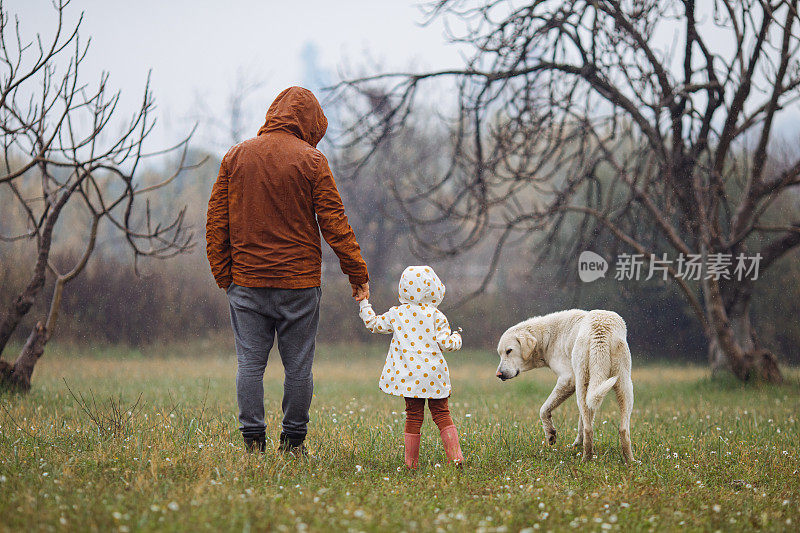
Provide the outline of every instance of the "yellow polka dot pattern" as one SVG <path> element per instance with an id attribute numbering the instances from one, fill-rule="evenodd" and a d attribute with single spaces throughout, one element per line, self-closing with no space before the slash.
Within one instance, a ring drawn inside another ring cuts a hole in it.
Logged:
<path id="1" fill-rule="evenodd" d="M 444 297 L 445 287 L 430 266 L 411 266 L 404 271 L 399 284 L 399 297 L 401 304 L 392 308 L 382 315 L 376 316 L 369 303 L 362 303 L 360 315 L 368 329 L 376 333 L 393 333 L 385 365 L 380 376 L 379 385 L 381 390 L 391 395 L 427 398 L 442 398 L 450 396 L 451 388 L 448 366 L 441 351 L 457 351 L 461 346 L 460 333 L 451 333 L 446 316 L 436 308 Z"/>

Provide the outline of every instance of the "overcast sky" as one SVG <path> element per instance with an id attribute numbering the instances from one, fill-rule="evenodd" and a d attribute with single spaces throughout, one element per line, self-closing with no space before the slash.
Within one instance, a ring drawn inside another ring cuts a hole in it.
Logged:
<path id="1" fill-rule="evenodd" d="M 198 116 L 196 102 L 205 101 L 210 109 L 224 114 L 225 98 L 231 93 L 239 70 L 249 79 L 263 81 L 263 87 L 248 100 L 247 136 L 254 135 L 271 100 L 284 88 L 301 83 L 315 90 L 312 71 L 331 81 L 363 71 L 441 68 L 464 65 L 458 48 L 447 43 L 441 19 L 421 27 L 424 16 L 415 0 L 304 0 L 282 1 L 228 0 L 73 0 L 66 12 L 71 23 L 84 11 L 82 35 L 93 39 L 83 72 L 84 80 L 94 80 L 103 69 L 111 71 L 111 85 L 123 92 L 122 110 L 131 111 L 137 107 L 148 71 L 152 69 L 152 86 L 158 106 L 159 128 L 156 138 L 163 141 L 183 135 Z M 31 39 L 37 31 L 48 37 L 55 26 L 55 13 L 50 0 L 12 0 L 7 6 L 20 17 L 23 35 Z M 797 105 L 778 124 L 796 133 Z M 658 49 L 671 49 L 674 36 L 665 34 L 655 38 L 664 42 Z M 200 140 L 209 141 L 208 129 Z"/>
<path id="2" fill-rule="evenodd" d="M 263 88 L 252 96 L 249 103 L 254 114 L 253 126 L 257 129 L 270 102 L 286 86 L 310 83 L 304 61 L 304 50 L 316 49 L 318 64 L 336 79 L 342 71 L 352 72 L 379 63 L 387 69 L 404 69 L 410 66 L 433 68 L 458 65 L 461 61 L 457 48 L 447 46 L 441 21 L 422 28 L 423 15 L 416 2 L 401 0 L 326 0 L 263 1 L 245 0 L 73 0 L 66 11 L 72 23 L 84 12 L 82 35 L 93 39 L 83 72 L 87 80 L 93 80 L 104 69 L 111 71 L 111 85 L 123 91 L 125 109 L 132 109 L 138 102 L 148 71 L 152 69 L 152 86 L 159 109 L 160 125 L 166 135 L 176 136 L 187 129 L 198 96 L 208 102 L 211 108 L 221 109 L 234 83 L 238 70 L 244 70 L 251 79 L 264 81 Z M 55 12 L 49 0 L 11 0 L 9 9 L 20 16 L 23 34 L 29 37 L 38 32 L 48 36 L 55 27 Z"/>

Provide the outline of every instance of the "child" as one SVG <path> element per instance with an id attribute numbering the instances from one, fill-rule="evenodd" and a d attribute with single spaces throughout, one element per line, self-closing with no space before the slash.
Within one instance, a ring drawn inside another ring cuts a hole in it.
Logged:
<path id="1" fill-rule="evenodd" d="M 448 404 L 451 388 L 447 364 L 441 351 L 455 351 L 461 348 L 462 340 L 459 332 L 451 332 L 447 319 L 437 308 L 444 296 L 445 287 L 431 267 L 427 266 L 409 266 L 402 274 L 398 291 L 400 304 L 378 317 L 366 299 L 360 302 L 360 316 L 369 330 L 374 333 L 393 334 L 385 365 L 382 371 L 379 384 L 381 390 L 388 394 L 405 397 L 406 417 L 404 438 L 405 452 L 405 465 L 412 470 L 418 465 L 421 426 L 424 418 L 424 407 L 426 397 L 432 417 L 440 432 L 447 459 L 460 466 L 464 460 L 459 441 L 457 430 L 450 416 Z"/>

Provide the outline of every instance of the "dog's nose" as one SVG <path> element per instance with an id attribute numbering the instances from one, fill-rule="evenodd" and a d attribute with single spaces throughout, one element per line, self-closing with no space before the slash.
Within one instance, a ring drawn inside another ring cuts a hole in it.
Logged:
<path id="1" fill-rule="evenodd" d="M 500 378 L 498 379 L 503 379 L 503 373 L 498 370 L 496 373 L 496 377 Z"/>

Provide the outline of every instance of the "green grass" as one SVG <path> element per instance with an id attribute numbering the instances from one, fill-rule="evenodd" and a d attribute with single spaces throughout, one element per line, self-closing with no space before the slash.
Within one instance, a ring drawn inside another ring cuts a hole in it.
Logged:
<path id="1" fill-rule="evenodd" d="M 119 349 L 87 351 L 79 348 L 53 347 L 36 369 L 34 390 L 26 396 L 0 393 L 0 529 L 9 530 L 366 530 L 518 531 L 529 528 L 546 530 L 795 530 L 800 523 L 798 453 L 800 394 L 798 371 L 788 370 L 788 383 L 780 387 L 744 386 L 732 381 L 711 381 L 703 368 L 652 366 L 634 369 L 636 403 L 632 421 L 633 452 L 641 462 L 629 468 L 622 464 L 616 430 L 617 408 L 609 396 L 597 418 L 595 432 L 597 460 L 586 465 L 570 446 L 578 413 L 572 398 L 553 414 L 560 440 L 555 447 L 545 447 L 537 411 L 555 381 L 546 368 L 502 384 L 494 376 L 495 356 L 483 351 L 449 355 L 454 387 L 451 406 L 468 463 L 462 471 L 447 465 L 430 416 L 424 425 L 420 469 L 409 473 L 402 466 L 403 400 L 382 394 L 376 386 L 385 347 L 320 347 L 315 368 L 316 385 L 308 443 L 314 455 L 310 460 L 284 459 L 271 452 L 263 456 L 244 454 L 237 428 L 234 388 L 235 363 L 226 342 L 206 342 L 138 351 L 129 358 Z M 141 410 L 115 434 L 99 430 L 68 392 L 64 379 L 75 394 L 93 395 L 100 410 L 108 410 L 110 397 L 131 406 L 141 394 Z M 274 449 L 280 421 L 281 366 L 274 353 L 265 383 L 269 446 Z"/>

